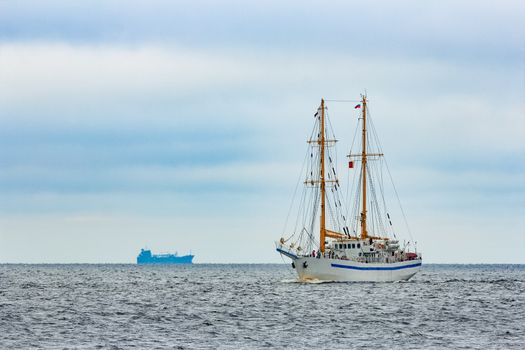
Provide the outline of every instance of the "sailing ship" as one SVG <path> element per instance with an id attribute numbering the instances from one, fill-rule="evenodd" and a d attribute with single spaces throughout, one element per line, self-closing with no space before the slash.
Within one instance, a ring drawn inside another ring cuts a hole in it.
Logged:
<path id="1" fill-rule="evenodd" d="M 343 196 L 337 173 L 337 154 L 334 150 L 336 141 L 323 98 L 315 114 L 315 126 L 308 141 L 307 166 L 303 192 L 297 211 L 296 225 L 291 235 L 276 242 L 276 250 L 283 256 L 289 258 L 301 281 L 313 280 L 326 281 L 366 281 L 389 282 L 409 279 L 418 272 L 422 264 L 422 256 L 411 241 L 401 244 L 394 229 L 384 196 L 385 188 L 383 176 L 374 173 L 384 171 L 383 153 L 369 114 L 367 95 L 363 95 L 356 108 L 359 112 L 358 124 L 350 152 L 348 165 L 350 169 L 359 168 L 359 171 L 354 171 L 352 181 L 348 180 L 347 201 L 340 202 Z M 352 153 L 355 145 L 361 152 Z M 357 136 L 360 128 L 361 136 Z"/>

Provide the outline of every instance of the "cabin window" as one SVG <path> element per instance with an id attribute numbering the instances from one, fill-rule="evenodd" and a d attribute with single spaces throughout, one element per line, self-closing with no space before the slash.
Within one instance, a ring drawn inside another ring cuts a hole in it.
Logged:
<path id="1" fill-rule="evenodd" d="M 344 244 L 344 249 L 347 249 L 347 244 Z"/>
<path id="2" fill-rule="evenodd" d="M 357 243 L 357 247 L 359 250 L 360 246 L 360 243 Z"/>
<path id="3" fill-rule="evenodd" d="M 355 249 L 355 244 L 356 243 L 352 244 L 352 249 Z"/>

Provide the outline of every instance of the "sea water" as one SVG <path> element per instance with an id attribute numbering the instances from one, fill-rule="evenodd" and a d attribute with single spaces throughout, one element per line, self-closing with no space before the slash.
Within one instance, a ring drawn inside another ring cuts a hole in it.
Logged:
<path id="1" fill-rule="evenodd" d="M 195 265 L 188 266 L 82 265 L 0 265 L 0 349 L 284 349 L 349 349 L 362 347 L 381 349 L 525 349 L 525 265 L 425 265 L 411 281 L 396 283 L 298 283 L 294 272 L 289 265 Z"/>

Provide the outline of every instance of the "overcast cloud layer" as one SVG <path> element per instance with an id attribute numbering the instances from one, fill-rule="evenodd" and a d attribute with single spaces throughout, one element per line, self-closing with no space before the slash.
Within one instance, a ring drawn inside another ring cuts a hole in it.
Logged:
<path id="1" fill-rule="evenodd" d="M 280 237 L 305 150 L 305 144 L 320 97 L 356 99 L 366 88 L 371 102 L 371 110 L 413 233 L 428 262 L 525 263 L 525 5 L 519 1 L 487 2 L 419 1 L 387 2 L 282 2 L 62 1 L 0 1 L 0 262 L 131 262 L 143 245 L 158 250 L 194 251 L 197 262 L 281 262 L 271 244 Z M 343 155 L 357 115 L 350 104 L 328 104 Z M 494 249 L 500 239 L 506 248 Z"/>

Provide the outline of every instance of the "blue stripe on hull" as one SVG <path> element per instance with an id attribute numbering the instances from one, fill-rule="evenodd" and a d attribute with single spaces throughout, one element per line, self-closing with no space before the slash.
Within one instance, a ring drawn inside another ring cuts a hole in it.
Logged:
<path id="1" fill-rule="evenodd" d="M 276 248 L 276 251 L 293 259 L 298 259 L 298 257 L 297 256 L 293 254 L 283 250 L 279 248 Z"/>
<path id="2" fill-rule="evenodd" d="M 422 265 L 421 261 L 419 263 L 408 265 L 401 266 L 383 267 L 370 267 L 352 266 L 337 264 L 333 264 L 332 262 L 331 266 L 337 268 L 342 268 L 358 270 L 397 270 L 417 267 Z"/>

